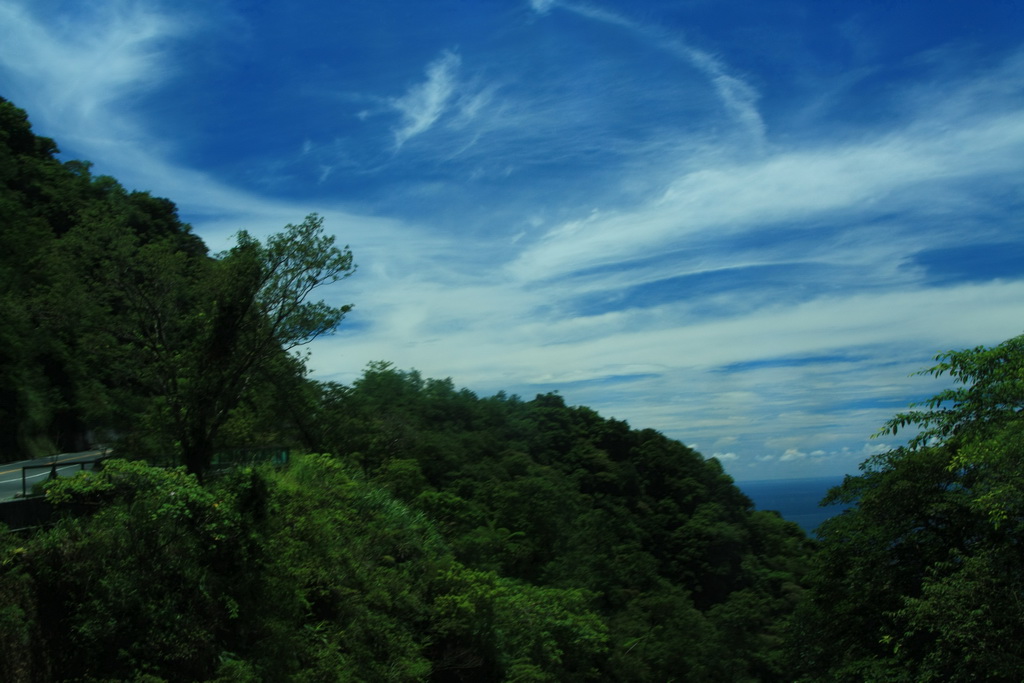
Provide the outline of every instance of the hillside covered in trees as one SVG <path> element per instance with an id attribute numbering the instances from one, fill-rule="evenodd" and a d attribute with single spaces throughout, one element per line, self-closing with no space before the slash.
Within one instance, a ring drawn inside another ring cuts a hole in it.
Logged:
<path id="1" fill-rule="evenodd" d="M 317 290 L 354 272 L 352 253 L 336 246 L 315 214 L 262 242 L 242 232 L 232 250 L 212 256 L 168 202 L 90 174 L 88 163 L 58 161 L 54 142 L 33 134 L 23 111 L 0 100 L 0 311 L 0 458 L 7 461 L 111 441 L 117 455 L 103 470 L 49 483 L 45 494 L 60 514 L 56 525 L 0 536 L 0 681 L 780 681 L 1019 680 L 1024 671 L 1021 420 L 1024 397 L 1024 340 L 943 355 L 934 371 L 959 383 L 917 410 L 893 417 L 886 430 L 917 435 L 903 448 L 875 458 L 830 495 L 855 507 L 824 525 L 818 542 L 774 513 L 755 510 L 718 463 L 665 436 L 567 404 L 558 394 L 487 397 L 375 361 L 352 386 L 312 381 L 294 348 L 337 327 L 351 307 L 315 301 Z M 215 475 L 210 466 L 219 452 L 265 446 L 286 447 L 294 454 L 287 467 L 243 466 Z"/>

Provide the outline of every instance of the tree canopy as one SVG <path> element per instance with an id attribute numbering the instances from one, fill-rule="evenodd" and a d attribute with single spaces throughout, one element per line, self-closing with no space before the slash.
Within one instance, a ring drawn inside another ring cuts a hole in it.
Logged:
<path id="1" fill-rule="evenodd" d="M 855 508 L 825 523 L 820 531 L 822 543 L 816 557 L 812 596 L 803 619 L 806 640 L 800 647 L 811 680 L 1003 681 L 1020 680 L 1024 667 L 1024 543 L 1024 466 L 1022 408 L 1024 404 L 1024 339 L 1021 335 L 996 346 L 946 352 L 934 358 L 938 363 L 920 374 L 951 377 L 956 384 L 889 420 L 881 431 L 893 434 L 916 429 L 907 445 L 866 461 L 861 477 L 849 477 L 829 498 L 857 504 Z"/>
<path id="2" fill-rule="evenodd" d="M 6 248 L 0 259 L 0 307 L 5 319 L 0 344 L 0 459 L 14 459 L 83 448 L 91 441 L 118 439 L 142 456 L 179 459 L 193 474 L 205 471 L 217 446 L 235 446 L 219 440 L 226 426 L 236 440 L 249 437 L 229 422 L 255 418 L 254 409 L 261 408 L 263 420 L 276 411 L 265 403 L 271 387 L 295 386 L 304 371 L 302 359 L 290 351 L 336 328 L 352 305 L 329 304 L 314 295 L 355 272 L 351 250 L 337 247 L 316 213 L 262 242 L 241 230 L 232 249 L 213 256 L 178 216 L 174 203 L 142 192 L 128 192 L 109 176 L 92 177 L 87 162 L 59 162 L 54 141 L 33 135 L 25 113 L 0 98 L 0 235 Z"/>
<path id="3" fill-rule="evenodd" d="M 126 190 L 111 178 L 92 176 L 86 163 L 58 161 L 53 142 L 33 135 L 23 112 L 0 101 L 0 153 L 7 156 L 0 205 L 13 251 L 0 262 L 8 346 L 0 360 L 0 425 L 14 435 L 2 444 L 7 457 L 54 451 L 101 438 L 113 438 L 117 457 L 101 472 L 49 483 L 46 495 L 60 519 L 54 526 L 2 537 L 0 548 L 0 676 L 5 680 L 549 680 L 784 680 L 780 645 L 801 590 L 810 544 L 798 527 L 751 506 L 718 464 L 652 430 L 638 430 L 547 393 L 529 401 L 502 394 L 488 398 L 378 361 L 350 386 L 310 381 L 296 348 L 334 329 L 351 308 L 316 298 L 354 270 L 351 252 L 336 246 L 315 214 L 262 241 L 240 231 L 233 248 L 214 256 L 179 218 L 173 202 Z M 202 477 L 218 449 L 267 445 L 290 448 L 296 455 L 286 469 L 237 468 L 217 477 Z"/>
<path id="4" fill-rule="evenodd" d="M 91 226 L 80 227 L 72 248 L 77 257 L 76 277 L 92 277 L 89 295 L 94 308 L 93 335 L 106 357 L 98 374 L 111 384 L 135 386 L 145 399 L 146 414 L 135 413 L 134 420 L 146 423 L 155 435 L 166 434 L 163 449 L 176 451 L 191 473 L 202 474 L 210 463 L 219 433 L 236 408 L 261 382 L 281 380 L 281 375 L 302 373 L 302 360 L 287 352 L 335 329 L 352 306 L 333 306 L 309 299 L 315 291 L 350 275 L 354 269 L 351 251 L 334 246 L 334 238 L 324 232 L 322 219 L 312 213 L 300 225 L 290 225 L 263 244 L 243 231 L 238 234 L 236 246 L 215 258 L 187 254 L 166 241 L 145 243 L 131 230 L 116 224 L 101 234 Z"/>
<path id="5" fill-rule="evenodd" d="M 311 380 L 297 347 L 334 330 L 351 309 L 325 288 L 353 274 L 352 253 L 336 246 L 316 213 L 262 241 L 240 231 L 232 248 L 215 256 L 178 216 L 173 203 L 92 175 L 88 163 L 58 160 L 54 142 L 34 135 L 23 111 L 0 99 L 0 290 L 0 459 L 9 460 L 112 440 L 117 457 L 100 470 L 43 486 L 56 518 L 50 526 L 0 534 L 0 680 L 9 681 L 670 681 L 1016 681 L 1024 678 L 1024 425 L 1024 338 L 939 355 L 927 374 L 951 378 L 954 386 L 888 420 L 882 432 L 910 436 L 906 445 L 870 459 L 827 498 L 853 507 L 822 525 L 817 543 L 776 513 L 756 510 L 718 463 L 652 429 L 637 429 L 550 393 L 529 400 L 500 393 L 490 398 L 379 360 L 350 385 Z M 290 463 L 208 470 L 215 453 L 260 445 L 292 450 Z"/>

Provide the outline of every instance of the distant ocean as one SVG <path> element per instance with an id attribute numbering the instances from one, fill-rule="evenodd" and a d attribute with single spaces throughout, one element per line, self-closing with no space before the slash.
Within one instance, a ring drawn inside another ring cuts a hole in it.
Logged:
<path id="1" fill-rule="evenodd" d="M 786 519 L 799 525 L 812 537 L 815 529 L 827 519 L 841 512 L 847 506 L 839 505 L 821 507 L 817 505 L 831 488 L 842 483 L 843 476 L 737 482 L 736 485 L 754 502 L 757 509 L 764 510 L 776 510 Z"/>

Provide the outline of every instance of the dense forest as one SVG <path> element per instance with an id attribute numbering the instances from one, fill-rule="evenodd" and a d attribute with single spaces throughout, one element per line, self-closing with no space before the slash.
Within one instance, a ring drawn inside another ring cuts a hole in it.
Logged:
<path id="1" fill-rule="evenodd" d="M 350 386 L 311 380 L 297 347 L 336 328 L 351 308 L 316 300 L 319 290 L 355 272 L 352 252 L 336 246 L 315 213 L 262 242 L 242 231 L 229 251 L 212 255 L 167 200 L 129 190 L 78 161 L 59 161 L 55 142 L 33 134 L 25 112 L 0 99 L 0 312 L 0 461 L 111 444 L 116 455 L 101 470 L 47 483 L 44 494 L 58 514 L 53 525 L 0 535 L 0 681 L 1007 681 L 1024 679 L 1024 464 L 1024 336 L 993 347 L 943 353 L 929 372 L 953 379 L 952 388 L 884 424 L 883 431 L 910 436 L 906 446 L 873 458 L 829 495 L 852 508 L 824 524 L 814 540 L 775 513 L 756 510 L 716 461 L 662 435 L 567 404 L 559 394 L 488 397 L 378 361 Z M 229 453 L 266 447 L 291 451 L 289 463 L 212 467 Z"/>

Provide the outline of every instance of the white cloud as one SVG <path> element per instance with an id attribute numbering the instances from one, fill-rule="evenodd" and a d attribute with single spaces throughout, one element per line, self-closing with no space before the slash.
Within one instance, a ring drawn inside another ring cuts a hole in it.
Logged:
<path id="1" fill-rule="evenodd" d="M 461 65 L 460 55 L 450 51 L 445 51 L 434 61 L 429 64 L 426 70 L 426 80 L 413 86 L 401 97 L 391 100 L 392 107 L 402 114 L 403 122 L 401 126 L 394 130 L 395 148 L 400 148 L 410 139 L 427 131 L 438 121 L 448 108 L 458 86 L 458 72 Z"/>
<path id="2" fill-rule="evenodd" d="M 527 396 L 558 387 L 570 403 L 586 405 L 639 427 L 651 427 L 688 442 L 715 443 L 715 451 L 737 453 L 739 465 L 754 451 L 792 451 L 783 463 L 799 462 L 795 454 L 837 450 L 844 444 L 860 444 L 893 413 L 915 397 L 934 393 L 939 382 L 908 375 L 924 366 L 936 351 L 999 341 L 1020 332 L 1019 302 L 1024 299 L 1024 282 L 999 282 L 934 289 L 843 295 L 767 309 L 731 319 L 689 322 L 682 304 L 669 304 L 647 319 L 643 312 L 621 312 L 588 319 L 553 319 L 537 313 L 540 305 L 557 291 L 520 289 L 514 283 L 455 286 L 434 283 L 435 273 L 419 265 L 401 279 L 375 280 L 362 285 L 355 316 L 367 315 L 371 329 L 318 342 L 314 358 L 318 372 L 345 381 L 354 380 L 367 360 L 385 358 L 404 368 L 416 367 L 429 376 L 451 376 L 460 384 L 485 393 L 502 389 Z M 830 355 L 850 358 L 797 367 L 760 367 L 723 374 L 720 368 L 756 359 Z M 852 470 L 868 451 L 840 456 L 832 467 Z M 573 383 L 628 375 L 639 366 L 640 374 L 614 383 Z M 436 262 L 438 271 L 459 261 L 452 253 Z M 725 433 L 733 440 L 726 448 L 716 442 Z M 851 408 L 845 404 L 878 403 L 877 407 Z"/>
<path id="3" fill-rule="evenodd" d="M 457 113 L 452 125 L 456 127 L 466 126 L 478 118 L 481 113 L 493 100 L 495 93 L 495 88 L 492 86 L 476 92 L 468 92 L 461 94 L 455 106 Z"/>
<path id="4" fill-rule="evenodd" d="M 1024 117 L 1020 111 L 994 113 L 991 117 L 968 122 L 965 127 L 937 137 L 927 125 L 861 143 L 841 146 L 823 145 L 816 149 L 780 152 L 762 160 L 741 164 L 716 165 L 712 162 L 671 181 L 661 198 L 633 209 L 599 213 L 555 227 L 511 264 L 511 271 L 521 278 L 551 279 L 577 271 L 683 249 L 690 243 L 704 244 L 711 235 L 717 238 L 783 222 L 815 228 L 815 221 L 843 211 L 845 218 L 890 212 L 922 204 L 917 188 L 938 183 L 955 182 L 1013 171 L 1024 154 Z"/>
<path id="5" fill-rule="evenodd" d="M 96 134 L 102 129 L 110 136 L 112 126 L 120 139 L 137 134 L 128 123 L 128 117 L 119 115 L 112 105 L 121 104 L 131 94 L 154 87 L 173 72 L 174 67 L 166 49 L 170 41 L 183 35 L 188 26 L 181 13 L 176 17 L 154 10 L 152 3 L 116 0 L 111 2 L 88 4 L 73 15 L 48 12 L 46 20 L 15 2 L 0 3 L 0 25 L 5 26 L 4 39 L 0 43 L 0 63 L 19 77 L 11 84 L 17 92 L 4 94 L 17 99 L 30 88 L 34 98 L 46 100 L 49 106 L 33 114 L 37 120 L 60 121 L 62 127 L 84 137 Z"/>
<path id="6" fill-rule="evenodd" d="M 786 462 L 796 460 L 802 460 L 806 458 L 807 454 L 797 449 L 791 449 L 787 449 L 779 459 L 780 462 Z"/>
<path id="7" fill-rule="evenodd" d="M 766 128 L 757 106 L 758 94 L 754 88 L 738 77 L 728 73 L 725 66 L 717 59 L 702 51 L 673 41 L 667 44 L 672 49 L 681 52 L 688 60 L 709 77 L 725 108 L 749 133 L 758 151 L 764 146 Z"/>
<path id="8" fill-rule="evenodd" d="M 529 0 L 529 4 L 534 11 L 540 14 L 546 14 L 555 4 L 556 0 Z"/>
<path id="9" fill-rule="evenodd" d="M 1006 187 L 1006 178 L 1019 173 L 1024 155 L 1024 121 L 1019 102 L 1019 74 L 1005 67 L 975 83 L 944 84 L 930 97 L 918 92 L 902 126 L 852 140 L 818 139 L 798 148 L 767 142 L 757 158 L 710 150 L 671 131 L 624 152 L 623 181 L 661 190 L 624 206 L 596 187 L 570 217 L 542 204 L 524 206 L 522 228 L 497 222 L 488 234 L 452 237 L 382 215 L 361 215 L 330 199 L 316 202 L 330 229 L 353 247 L 361 271 L 327 295 L 332 301 L 357 303 L 350 320 L 361 327 L 315 343 L 313 362 L 318 377 L 352 381 L 369 360 L 384 359 L 482 391 L 534 392 L 559 387 L 569 401 L 704 445 L 731 468 L 766 463 L 800 472 L 822 459 L 849 470 L 864 456 L 889 448 L 883 440 L 860 446 L 894 410 L 935 385 L 909 376 L 939 350 L 999 341 L 1020 332 L 1024 281 L 1012 280 L 933 287 L 905 265 L 915 250 L 965 243 L 964 231 L 945 229 L 932 217 L 971 215 L 979 186 Z M 159 85 L 173 70 L 172 43 L 183 25 L 138 3 L 113 3 L 120 11 L 67 31 L 0 0 L 0 24 L 15 28 L 0 46 L 0 60 L 24 91 L 39 83 L 29 114 L 62 120 L 58 141 L 69 131 L 126 184 L 175 199 L 214 251 L 225 247 L 239 227 L 262 235 L 302 219 L 308 204 L 255 195 L 168 160 L 124 102 L 128 95 Z M 591 129 L 558 148 L 559 138 L 574 135 L 575 120 L 551 112 L 586 113 L 591 101 L 511 100 L 465 76 L 460 55 L 446 50 L 427 67 L 425 79 L 389 103 L 402 121 L 393 131 L 396 147 L 440 130 L 474 141 L 484 132 L 509 133 L 476 150 L 503 167 L 515 165 L 521 155 L 554 153 L 595 144 Z M 767 265 L 792 268 L 788 288 L 811 292 L 803 298 L 767 295 L 755 284 L 720 293 L 686 292 L 655 305 L 617 302 L 602 313 L 579 314 L 578 300 L 682 275 L 726 274 Z M 660 32 L 599 10 L 558 4 L 592 19 L 622 26 L 693 63 L 749 138 L 763 139 L 766 130 L 757 109 L 758 93 L 720 60 Z M 771 224 L 804 233 L 783 246 L 761 237 Z M 809 358 L 834 356 L 814 363 L 727 368 L 757 360 Z M 802 279 L 795 268 L 803 262 L 829 266 L 822 280 Z M 604 265 L 610 270 L 586 277 L 568 275 Z M 532 0 L 539 14 L 556 6 L 549 0 Z M 75 60 L 111 67 L 87 72 Z M 673 258 L 638 266 L 645 258 L 671 254 Z M 552 146 L 519 144 L 524 140 L 552 140 Z M 81 100 L 69 96 L 82 78 Z"/>
<path id="10" fill-rule="evenodd" d="M 592 20 L 624 28 L 663 50 L 688 62 L 707 78 L 717 93 L 725 109 L 735 121 L 741 125 L 748 135 L 756 152 L 761 150 L 765 137 L 765 125 L 756 105 L 758 95 L 755 89 L 736 75 L 731 73 L 721 60 L 704 51 L 687 44 L 679 36 L 667 33 L 658 27 L 637 22 L 621 14 L 588 4 L 563 3 L 558 6 Z M 554 3 L 544 0 L 533 0 L 533 8 L 543 14 Z M 538 9 L 538 5 L 543 6 L 543 10 Z"/>
<path id="11" fill-rule="evenodd" d="M 884 442 L 877 441 L 875 442 L 868 442 L 864 444 L 861 450 L 861 454 L 865 457 L 869 457 L 874 455 L 878 455 L 886 452 L 892 449 L 892 445 Z"/>

